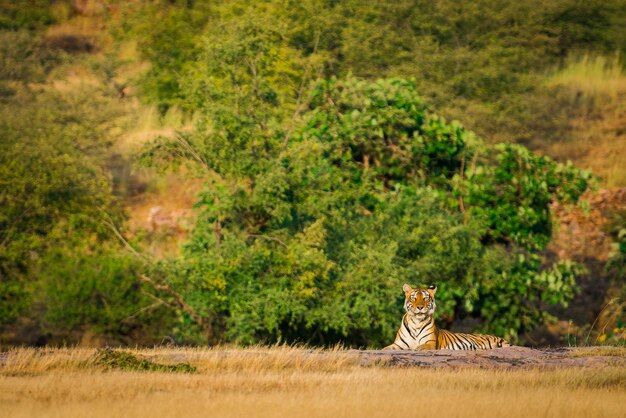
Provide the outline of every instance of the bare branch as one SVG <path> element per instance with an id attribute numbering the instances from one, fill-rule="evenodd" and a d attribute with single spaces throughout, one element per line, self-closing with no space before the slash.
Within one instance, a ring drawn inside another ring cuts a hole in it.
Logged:
<path id="1" fill-rule="evenodd" d="M 154 281 L 145 274 L 140 274 L 139 279 L 145 283 L 149 284 L 154 290 L 166 293 L 173 298 L 176 305 L 191 317 L 193 321 L 200 325 L 206 334 L 207 338 L 210 339 L 213 335 L 212 325 L 199 315 L 184 299 L 184 298 L 167 284 L 161 284 Z M 104 219 L 104 223 L 111 228 L 114 233 L 133 255 L 146 261 L 150 261 L 148 257 L 140 253 L 134 249 L 121 233 L 107 213 L 101 209 L 101 211 L 108 219 Z M 153 297 L 162 303 L 168 304 L 155 296 Z"/>
<path id="2" fill-rule="evenodd" d="M 260 238 L 275 242 L 276 242 L 286 248 L 287 247 L 286 243 L 281 240 L 278 238 L 260 234 L 256 234 L 248 233 L 247 236 L 249 237 L 256 238 Z"/>
<path id="3" fill-rule="evenodd" d="M 125 322 L 129 320 L 134 318 L 141 313 L 158 307 L 164 304 L 164 302 L 160 300 L 158 301 L 153 303 L 138 310 L 132 314 L 122 319 L 120 322 Z"/>
<path id="4" fill-rule="evenodd" d="M 196 323 L 202 327 L 209 339 L 213 336 L 213 332 L 212 325 L 199 315 L 190 305 L 186 303 L 183 297 L 166 284 L 161 284 L 157 283 L 144 274 L 139 275 L 139 277 L 142 281 L 148 284 L 156 290 L 166 293 L 174 299 L 176 305 L 191 317 Z"/>
<path id="5" fill-rule="evenodd" d="M 132 246 L 125 238 L 119 230 L 109 215 L 105 211 L 100 208 L 101 214 L 102 212 L 107 219 L 103 219 L 103 221 L 113 232 L 116 236 L 133 255 L 144 260 L 148 259 L 148 257 L 140 253 L 134 248 Z"/>
<path id="6" fill-rule="evenodd" d="M 304 89 L 307 83 L 310 79 L 310 72 L 312 65 L 307 65 L 305 69 L 298 91 L 298 95 L 295 108 L 291 118 L 291 122 L 283 140 L 283 146 L 286 146 L 290 138 L 294 125 L 294 121 L 306 103 L 302 103 L 302 98 L 304 94 Z M 314 56 L 317 52 L 318 47 L 320 38 L 320 33 L 316 31 L 315 37 L 315 41 L 313 51 L 311 56 Z"/>
<path id="7" fill-rule="evenodd" d="M 185 151 L 197 162 L 202 165 L 205 170 L 209 172 L 211 171 L 207 163 L 192 146 L 187 139 L 183 138 L 184 137 L 179 134 L 175 136 L 176 140 L 183 149 Z"/>

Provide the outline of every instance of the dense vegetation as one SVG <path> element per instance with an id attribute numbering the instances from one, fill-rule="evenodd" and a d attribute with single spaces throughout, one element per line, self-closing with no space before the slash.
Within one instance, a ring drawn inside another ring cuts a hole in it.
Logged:
<path id="1" fill-rule="evenodd" d="M 202 194 L 200 219 L 177 267 L 176 287 L 212 323 L 211 329 L 243 342 L 304 338 L 317 344 L 345 340 L 361 344 L 384 344 L 396 330 L 402 282 L 437 282 L 442 290 L 440 316 L 454 318 L 454 312 L 483 317 L 486 329 L 510 336 L 532 327 L 545 318 L 538 302 L 565 303 L 574 290 L 574 268 L 566 262 L 540 274 L 539 251 L 548 243 L 551 233 L 548 206 L 551 198 L 575 201 L 587 187 L 586 174 L 534 155 L 518 145 L 487 147 L 457 123 L 449 124 L 426 108 L 411 83 L 400 79 L 380 80 L 372 83 L 351 78 L 341 81 L 334 79 L 316 85 L 301 122 L 286 142 L 283 130 L 249 134 L 236 124 L 228 131 L 200 131 L 156 149 L 180 155 L 191 149 L 190 161 L 200 160 L 215 182 Z M 222 116 L 217 115 L 212 122 L 216 127 Z M 238 137 L 236 148 L 226 146 Z"/>
<path id="2" fill-rule="evenodd" d="M 547 260 L 542 253 L 552 236 L 551 200 L 574 204 L 590 186 L 591 174 L 528 150 L 559 138 L 572 108 L 564 105 L 570 93 L 545 83 L 546 73 L 576 53 L 625 54 L 624 2 L 511 2 L 403 1 L 374 5 L 370 2 L 299 1 L 225 2 L 220 5 L 184 1 L 117 3 L 82 11 L 66 2 L 0 3 L 0 264 L 0 334 L 8 341 L 46 342 L 75 341 L 88 331 L 122 343 L 173 341 L 194 343 L 300 341 L 315 344 L 383 345 L 391 339 L 400 317 L 401 283 L 439 284 L 438 317 L 444 327 L 463 319 L 479 319 L 475 328 L 513 338 L 549 320 L 547 305 L 566 305 L 575 293 L 581 266 L 566 260 Z M 125 241 L 125 208 L 132 190 L 119 167 L 132 165 L 179 172 L 201 179 L 205 189 L 197 198 L 195 223 L 179 254 L 155 260 L 143 254 L 145 234 Z M 115 144 L 137 121 L 118 76 L 132 65 L 142 69 L 126 79 L 144 105 L 156 105 L 162 118 L 176 111 L 192 123 L 178 133 L 147 142 L 135 155 L 120 155 Z M 54 32 L 54 26 L 83 16 L 107 23 L 105 34 Z M 72 86 L 66 73 L 86 67 L 93 82 Z M 622 272 L 618 255 L 609 268 Z M 137 54 L 122 54 L 131 45 Z"/>

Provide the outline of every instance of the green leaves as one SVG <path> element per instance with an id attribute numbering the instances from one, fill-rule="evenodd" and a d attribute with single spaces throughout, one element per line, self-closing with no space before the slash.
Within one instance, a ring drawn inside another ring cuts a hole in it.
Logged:
<path id="1" fill-rule="evenodd" d="M 312 110 L 305 116 L 305 124 L 300 133 L 305 138 L 313 138 L 329 143 L 329 157 L 339 163 L 353 166 L 355 170 L 371 170 L 374 175 L 388 183 L 412 177 L 420 177 L 430 181 L 438 181 L 437 177 L 450 177 L 460 166 L 462 157 L 466 151 L 462 128 L 457 125 L 449 125 L 437 116 L 429 112 L 418 95 L 412 82 L 400 79 L 379 80 L 371 83 L 352 77 L 342 80 L 332 79 L 321 82 L 314 88 L 310 104 Z"/>
<path id="2" fill-rule="evenodd" d="M 510 240 L 530 251 L 543 250 L 551 238 L 551 223 L 549 205 L 553 199 L 565 202 L 575 202 L 582 193 L 589 188 L 591 177 L 590 173 L 574 168 L 571 164 L 565 165 L 554 162 L 548 157 L 535 155 L 520 145 L 500 144 L 487 155 L 488 163 L 490 158 L 493 163 L 477 168 L 470 168 L 467 173 L 467 180 L 456 184 L 459 195 L 464 197 L 470 213 L 483 219 L 490 227 L 490 235 L 493 239 L 506 241 Z"/>
<path id="3" fill-rule="evenodd" d="M 120 3 L 106 23 L 119 43 L 113 50 L 103 35 L 100 55 L 64 55 L 55 43 L 85 36 L 74 18 L 43 34 L 42 29 L 81 11 L 68 5 L 35 0 L 28 6 L 6 3 L 0 6 L 0 139 L 0 327 L 31 308 L 36 316 L 43 299 L 48 325 L 62 328 L 62 323 L 97 328 L 107 335 L 131 333 L 105 324 L 130 316 L 134 305 L 145 307 L 132 278 L 138 267 L 120 257 L 94 250 L 108 239 L 99 220 L 104 210 L 120 221 L 120 174 L 113 167 L 110 146 L 127 127 L 118 112 L 134 112 L 134 98 L 156 103 L 163 116 L 170 108 L 197 125 L 147 145 L 140 162 L 172 169 L 185 164 L 207 183 L 197 205 L 197 224 L 180 257 L 156 264 L 154 274 L 177 290 L 215 330 L 214 339 L 246 342 L 287 340 L 325 344 L 340 341 L 356 345 L 377 345 L 387 341 L 397 326 L 402 282 L 440 284 L 438 315 L 448 324 L 459 318 L 480 317 L 485 330 L 511 335 L 533 328 L 543 317 L 547 304 L 565 304 L 575 290 L 576 265 L 545 266 L 539 256 L 552 235 L 549 205 L 553 200 L 575 203 L 591 182 L 590 174 L 513 145 L 490 146 L 449 117 L 456 115 L 492 143 L 504 140 L 534 144 L 559 137 L 566 112 L 543 83 L 546 74 L 571 52 L 590 49 L 605 55 L 624 48 L 623 13 L 614 0 L 587 4 L 572 0 L 547 5 L 537 0 L 527 2 L 447 1 L 344 2 L 309 0 L 294 2 L 218 2 L 165 1 Z M 178 325 L 171 331 L 180 341 L 205 341 L 188 310 L 178 308 Z M 619 231 L 612 268 L 624 269 L 624 234 Z M 96 89 L 89 67 L 109 86 Z M 58 82 L 65 70 L 73 72 L 66 82 L 45 84 L 50 77 Z M 90 82 L 70 87 L 70 79 Z M 104 15 L 83 17 L 100 22 Z M 48 276 L 37 270 L 48 265 Z"/>
<path id="4" fill-rule="evenodd" d="M 587 186 L 587 174 L 533 154 L 521 146 L 506 145 L 490 148 L 456 122 L 448 123 L 425 106 L 412 83 L 398 78 L 370 82 L 350 77 L 321 81 L 313 87 L 308 108 L 288 141 L 265 150 L 263 159 L 246 159 L 246 164 L 231 164 L 250 154 L 249 142 L 240 136 L 239 124 L 248 123 L 233 117 L 220 134 L 232 138 L 223 165 L 208 166 L 214 171 L 202 199 L 197 225 L 182 257 L 185 275 L 172 281 L 199 312 L 206 308 L 214 324 L 227 339 L 244 343 L 285 340 L 321 344 L 341 342 L 358 345 L 379 345 L 393 337 L 401 312 L 402 282 L 440 284 L 438 315 L 448 323 L 463 316 L 481 316 L 486 330 L 512 337 L 537 325 L 545 317 L 543 303 L 563 304 L 574 295 L 576 266 L 564 263 L 542 272 L 539 252 L 551 237 L 549 204 L 553 198 L 574 201 Z M 215 158 L 215 146 L 211 145 L 188 157 L 205 162 Z M 193 134 L 210 144 L 217 138 L 200 130 Z M 266 130 L 267 138 L 282 130 L 276 119 L 277 131 Z"/>
<path id="5" fill-rule="evenodd" d="M 105 228 L 101 221 L 103 212 L 107 212 L 117 221 L 122 216 L 114 194 L 114 184 L 107 166 L 107 150 L 111 136 L 110 127 L 119 116 L 101 92 L 90 90 L 85 92 L 64 95 L 54 92 L 43 92 L 33 95 L 23 92 L 10 103 L 0 104 L 0 209 L 0 280 L 4 281 L 0 289 L 0 327 L 9 323 L 28 306 L 33 288 L 32 282 L 37 281 L 36 270 L 42 255 L 48 248 L 69 245 L 66 239 L 79 236 L 86 241 L 103 239 Z"/>

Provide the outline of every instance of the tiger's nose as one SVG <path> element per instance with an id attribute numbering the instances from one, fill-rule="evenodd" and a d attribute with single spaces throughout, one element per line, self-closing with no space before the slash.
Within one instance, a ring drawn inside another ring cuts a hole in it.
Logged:
<path id="1" fill-rule="evenodd" d="M 423 309 L 424 307 L 424 305 L 416 305 L 416 308 L 419 309 Z"/>

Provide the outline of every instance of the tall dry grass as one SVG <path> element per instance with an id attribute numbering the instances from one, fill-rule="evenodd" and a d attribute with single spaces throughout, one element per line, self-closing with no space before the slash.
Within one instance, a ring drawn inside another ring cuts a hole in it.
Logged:
<path id="1" fill-rule="evenodd" d="M 475 369 L 424 369 L 416 368 L 360 367 L 356 353 L 339 349 L 330 352 L 289 347 L 258 347 L 243 350 L 234 348 L 208 349 L 177 349 L 133 350 L 137 353 L 156 361 L 188 361 L 199 370 L 197 374 L 152 373 L 108 371 L 93 364 L 95 350 L 77 349 L 44 350 L 22 349 L 11 351 L 0 369 L 0 416 L 36 417 L 109 416 L 215 416 L 219 417 L 260 416 L 267 417 L 388 416 L 437 414 L 444 417 L 513 416 L 621 417 L 626 403 L 626 372 L 625 368 L 500 371 Z"/>
<path id="2" fill-rule="evenodd" d="M 563 105 L 570 109 L 569 125 L 563 139 L 546 147 L 546 154 L 562 159 L 571 159 L 578 167 L 590 169 L 602 179 L 602 183 L 607 186 L 626 186 L 626 166 L 623 162 L 626 158 L 626 71 L 620 63 L 619 56 L 610 57 L 584 55 L 570 57 L 562 68 L 556 70 L 547 79 L 547 86 L 558 87 L 565 97 Z"/>
<path id="3" fill-rule="evenodd" d="M 617 54 L 612 57 L 584 55 L 580 56 L 570 56 L 562 68 L 549 77 L 547 85 L 558 86 L 566 86 L 572 94 L 571 101 L 576 102 L 588 100 L 587 106 L 615 104 L 626 90 L 626 75 Z"/>

